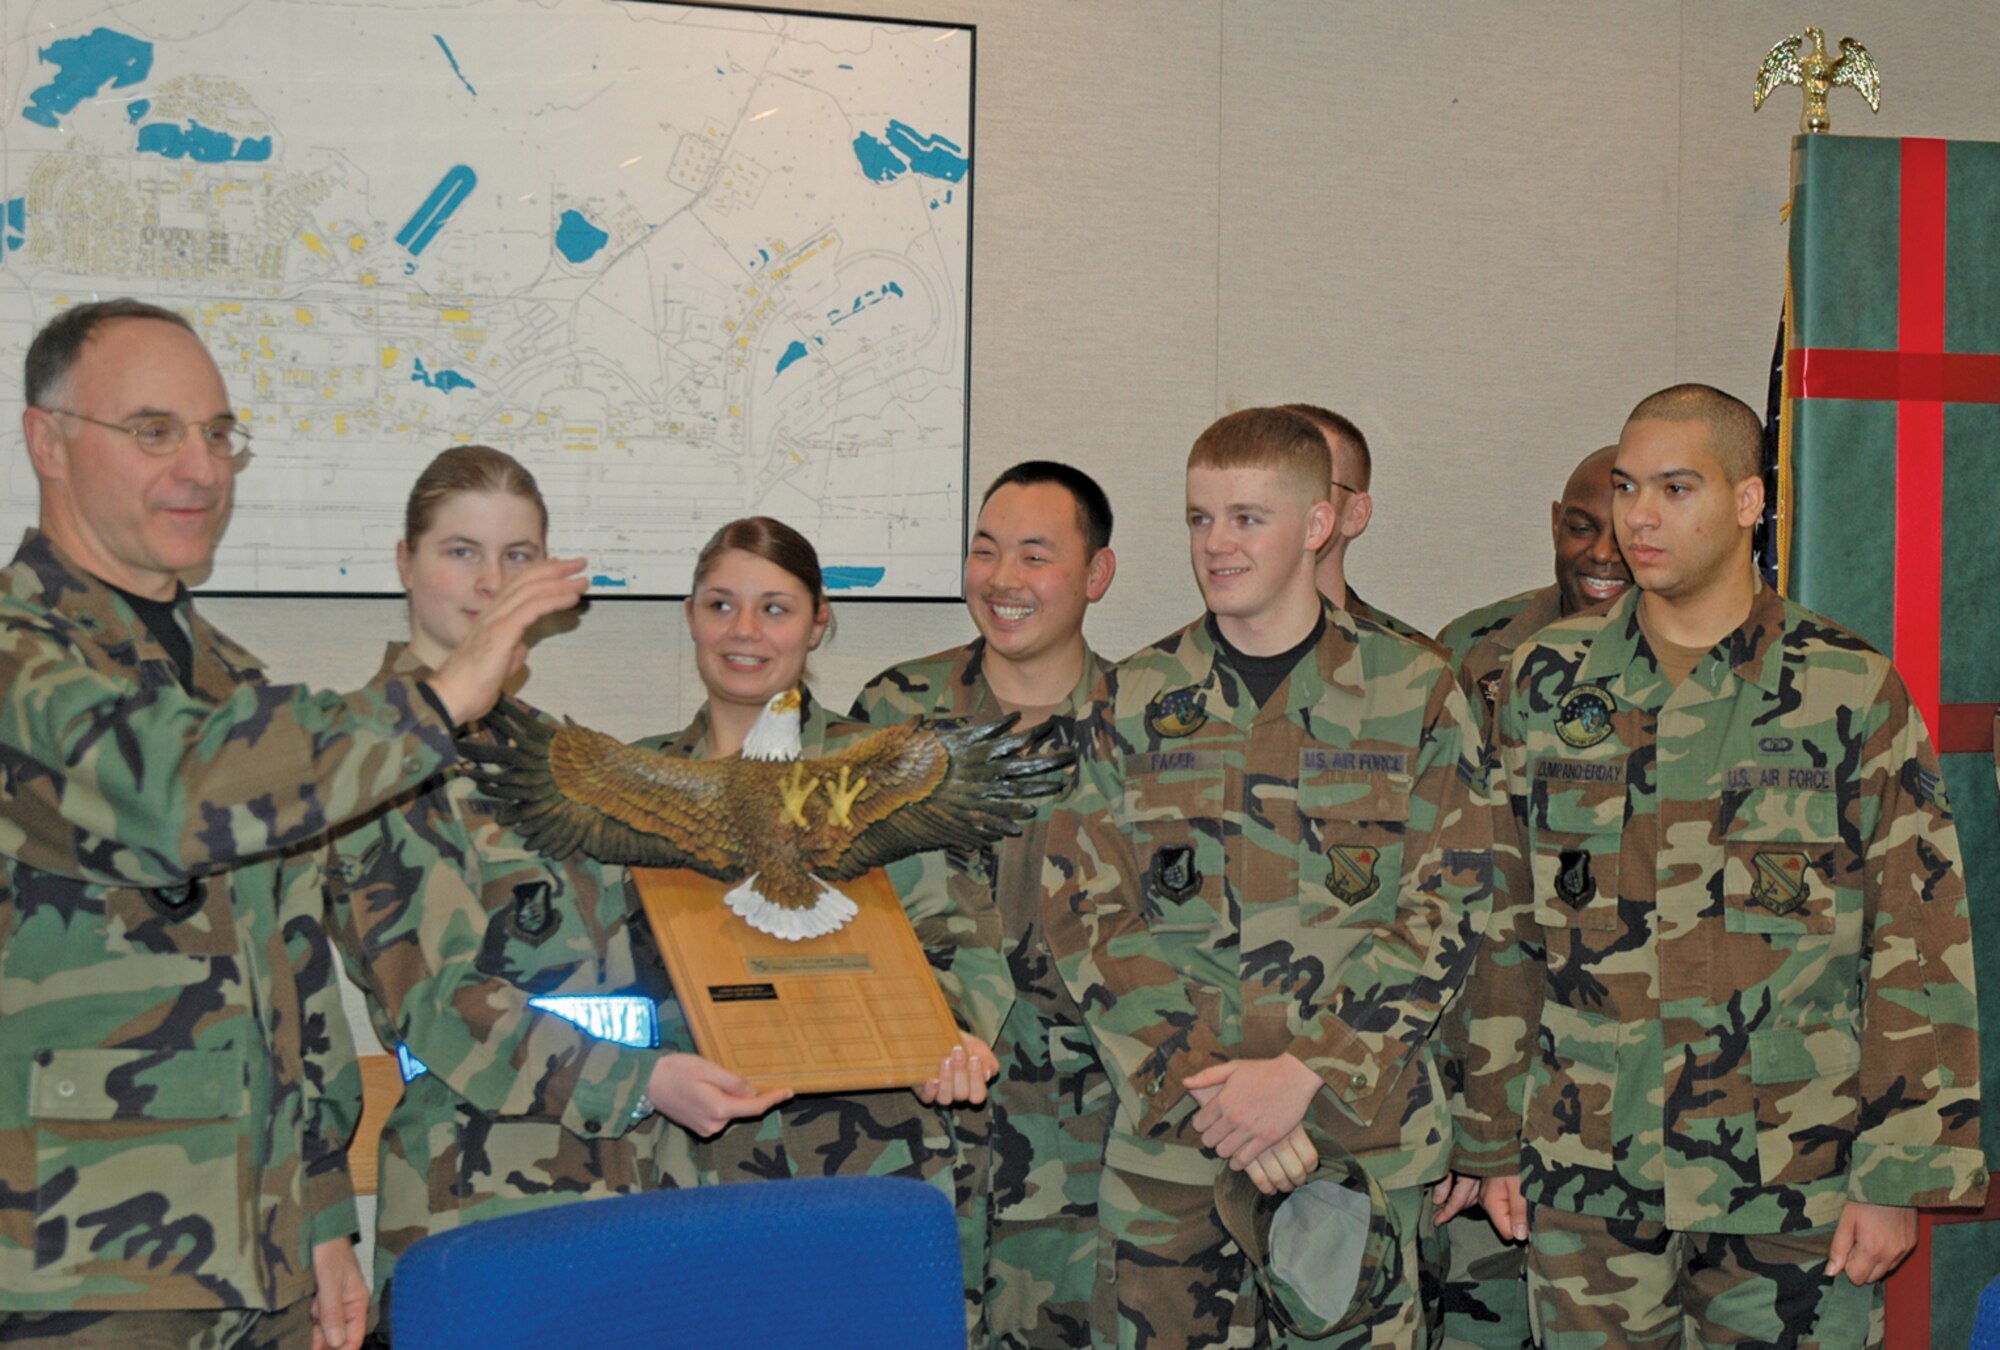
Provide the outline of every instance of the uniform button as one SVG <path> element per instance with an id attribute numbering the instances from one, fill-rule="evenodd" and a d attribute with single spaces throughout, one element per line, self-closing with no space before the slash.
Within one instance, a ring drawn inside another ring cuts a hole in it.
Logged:
<path id="1" fill-rule="evenodd" d="M 584 1121 L 584 1128 L 586 1133 L 596 1133 L 601 1131 L 602 1127 L 602 1123 L 594 1119 Z"/>
<path id="2" fill-rule="evenodd" d="M 53 1052 L 45 1048 L 34 1052 L 33 1058 L 36 1065 L 49 1066 L 53 1060 Z"/>
<path id="3" fill-rule="evenodd" d="M 56 1084 L 56 1092 L 58 1096 L 65 1098 L 74 1097 L 77 1089 L 73 1081 L 65 1080 Z"/>
<path id="4" fill-rule="evenodd" d="M 406 774 L 414 774 L 420 771 L 423 764 L 416 754 L 412 753 L 405 756 L 403 763 L 403 769 Z"/>
<path id="5" fill-rule="evenodd" d="M 1357 1072 L 1352 1076 L 1351 1083 L 1357 1089 L 1366 1088 L 1368 1081 L 1366 1073 Z"/>

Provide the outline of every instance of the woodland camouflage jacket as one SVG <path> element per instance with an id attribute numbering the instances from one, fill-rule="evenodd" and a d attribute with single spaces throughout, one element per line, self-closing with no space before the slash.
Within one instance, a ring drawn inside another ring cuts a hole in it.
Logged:
<path id="1" fill-rule="evenodd" d="M 356 1229 L 343 1147 L 359 1112 L 359 1082 L 324 929 L 316 842 L 328 829 L 421 782 L 454 758 L 450 727 L 414 681 L 400 680 L 346 696 L 266 683 L 255 660 L 178 601 L 194 650 L 193 694 L 183 692 L 172 660 L 121 599 L 31 532 L 0 583 L 0 1017 L 0 1309 L 284 1307 L 311 1292 L 310 1247 Z"/>
<path id="2" fill-rule="evenodd" d="M 1549 626 L 1514 656 L 1498 712 L 1501 896 L 1468 998 L 1470 1057 L 1457 1164 L 1479 1175 L 1521 1172 L 1529 1201 L 1598 1216 L 1663 1222 L 1675 1230 L 1789 1232 L 1834 1222 L 1848 1197 L 1889 1205 L 1965 1204 L 1982 1196 L 1976 1015 L 1966 894 L 1951 815 L 1925 728 L 1888 661 L 1851 634 L 1762 588 L 1747 618 L 1675 689 L 1660 672 L 1637 626 L 1635 590 L 1607 609 Z"/>

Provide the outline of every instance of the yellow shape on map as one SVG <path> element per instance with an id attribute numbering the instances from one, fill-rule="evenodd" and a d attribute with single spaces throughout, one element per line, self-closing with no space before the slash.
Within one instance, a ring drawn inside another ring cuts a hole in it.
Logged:
<path id="1" fill-rule="evenodd" d="M 315 321 L 312 312 L 307 308 L 302 306 L 295 309 L 295 321 L 303 325 L 311 325 Z"/>
<path id="2" fill-rule="evenodd" d="M 440 317 L 444 322 L 459 323 L 468 322 L 471 318 L 471 310 L 466 308 L 444 309 Z"/>
<path id="3" fill-rule="evenodd" d="M 349 236 L 348 244 L 351 250 L 358 253 L 366 247 L 366 238 L 359 233 Z"/>
<path id="4" fill-rule="evenodd" d="M 331 254 L 319 237 L 310 232 L 302 234 L 302 242 L 309 251 L 330 258 Z"/>
<path id="5" fill-rule="evenodd" d="M 393 368 L 399 360 L 400 352 L 398 348 L 392 347 L 386 347 L 382 350 L 381 359 L 382 368 L 387 369 Z"/>

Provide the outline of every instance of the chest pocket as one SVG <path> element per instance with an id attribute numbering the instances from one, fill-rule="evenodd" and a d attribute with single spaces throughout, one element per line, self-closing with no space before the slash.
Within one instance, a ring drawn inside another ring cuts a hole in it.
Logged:
<path id="1" fill-rule="evenodd" d="M 1722 883 L 1727 931 L 1793 938 L 1832 932 L 1840 905 L 1838 878 L 1855 870 L 1848 852 L 1838 841 L 1838 802 L 1830 786 L 1821 790 L 1783 790 L 1764 788 L 1750 791 L 1734 816 L 1725 839 Z M 1853 885 L 1858 903 L 1858 876 Z"/>
<path id="2" fill-rule="evenodd" d="M 1618 909 L 1620 856 L 1626 800 L 1623 760 L 1597 762 L 1547 759 L 1532 762 L 1528 822 L 1531 841 L 1535 921 L 1546 929 L 1615 930 L 1621 926 Z"/>
<path id="3" fill-rule="evenodd" d="M 1413 779 L 1407 773 L 1302 775 L 1299 787 L 1300 837 L 1297 853 L 1301 922 L 1308 925 L 1332 922 L 1357 911 L 1386 913 L 1394 907 L 1403 870 Z"/>

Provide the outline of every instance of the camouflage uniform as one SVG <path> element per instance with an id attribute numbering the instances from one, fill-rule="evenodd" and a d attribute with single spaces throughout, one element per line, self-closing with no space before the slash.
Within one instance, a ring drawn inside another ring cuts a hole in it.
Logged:
<path id="1" fill-rule="evenodd" d="M 1440 1350 L 1524 1350 L 1532 1343 L 1526 1286 L 1526 1247 L 1500 1238 L 1477 1203 L 1438 1231 L 1438 1249 L 1424 1254 L 1424 1271 L 1441 1323 Z M 1490 726 L 1502 677 L 1515 648 L 1561 615 L 1561 590 L 1553 584 L 1503 599 L 1460 616 L 1438 633 L 1437 640 L 1446 649 L 1473 717 L 1482 727 Z M 1448 1089 L 1456 1097 L 1463 1088 L 1466 1002 L 1462 1001 L 1440 1025 L 1440 1043 L 1445 1052 L 1444 1073 Z"/>
<path id="2" fill-rule="evenodd" d="M 1396 617 L 1370 604 L 1349 586 L 1344 608 L 1354 617 L 1373 623 L 1378 627 L 1414 642 L 1442 658 L 1446 650 L 1437 640 Z"/>
<path id="3" fill-rule="evenodd" d="M 330 928 L 351 977 L 365 994 L 377 1037 L 403 1056 L 406 1085 L 380 1136 L 375 1281 L 378 1292 L 386 1287 L 398 1257 L 420 1238 L 471 1222 L 587 1198 L 654 1188 L 657 1120 L 649 1116 L 647 1077 L 663 1051 L 693 1047 L 663 982 L 644 989 L 633 941 L 650 939 L 635 914 L 624 871 L 578 854 L 560 862 L 541 856 L 495 819 L 496 803 L 480 795 L 471 776 L 451 772 L 389 810 L 335 837 L 327 867 Z M 660 1049 L 638 1048 L 589 1034 L 569 1019 L 529 1006 L 531 996 L 643 995 L 659 1015 Z M 430 674 L 402 643 L 393 643 L 371 688 Z"/>
<path id="4" fill-rule="evenodd" d="M 1227 1239 L 1211 1204 L 1217 1160 L 1199 1147 L 1184 1077 L 1223 1060 L 1293 1054 L 1319 1073 L 1354 1127 L 1348 1141 L 1403 1216 L 1403 1268 L 1413 1270 L 1421 1185 L 1442 1174 L 1451 1123 L 1428 1037 L 1470 966 L 1491 897 L 1490 809 L 1465 728 L 1465 703 L 1441 660 L 1327 602 L 1324 636 L 1260 710 L 1218 653 L 1205 619 L 1136 654 L 1106 676 L 1083 732 L 1078 786 L 1051 822 L 1044 917 L 1063 976 L 1086 1013 L 1118 1094 L 1100 1201 L 1119 1345 L 1249 1345 L 1270 1333 L 1236 1245 Z M 1402 1295 L 1355 1335 L 1319 1344 L 1422 1344 L 1425 1336 L 1413 1281 L 1402 1282 Z"/>
<path id="5" fill-rule="evenodd" d="M 1498 766 L 1511 809 L 1498 819 L 1502 889 L 1489 941 L 1469 991 L 1473 1043 L 1456 1162 L 1473 1175 L 1521 1174 L 1534 1232 L 1530 1262 L 1536 1318 L 1555 1344 L 1595 1324 L 1634 1344 L 1622 1318 L 1643 1303 L 1644 1250 L 1696 1263 L 1718 1245 L 1733 1260 L 1722 1283 L 1767 1288 L 1708 1308 L 1716 1277 L 1679 1267 L 1691 1319 L 1727 1342 L 1762 1333 L 1744 1324 L 1746 1304 L 1781 1307 L 1826 1288 L 1817 1267 L 1848 1199 L 1903 1206 L 1976 1203 L 1986 1182 L 1979 1146 L 1978 1050 L 1967 908 L 1956 837 L 1929 740 L 1889 662 L 1847 632 L 1761 588 L 1746 619 L 1676 689 L 1661 674 L 1637 624 L 1637 590 L 1600 612 L 1559 621 L 1515 654 L 1498 711 Z M 1714 1243 L 1711 1234 L 1808 1238 L 1818 1257 L 1770 1255 L 1753 1242 Z M 1839 1278 L 1820 1315 L 1851 1298 Z"/>
<path id="6" fill-rule="evenodd" d="M 182 692 L 174 662 L 119 597 L 32 531 L 0 581 L 0 823 L 7 876 L 0 894 L 0 1310 L 288 1309 L 313 1293 L 311 1248 L 357 1229 L 344 1145 L 358 1116 L 360 1088 L 324 928 L 317 836 L 433 775 L 454 756 L 450 727 L 430 698 L 408 679 L 347 696 L 265 683 L 259 663 L 197 616 L 183 591 L 176 607 L 193 640 L 192 694 Z"/>
<path id="7" fill-rule="evenodd" d="M 1561 587 L 1552 584 L 1503 599 L 1460 616 L 1438 633 L 1437 640 L 1446 650 L 1471 709 L 1482 726 L 1490 725 L 1506 667 L 1515 649 L 1541 629 L 1562 617 Z"/>
<path id="8" fill-rule="evenodd" d="M 990 886 L 1002 918 L 1003 948 L 1013 979 L 1013 997 L 995 1047 L 1001 1066 L 991 1089 L 988 1189 L 990 1210 L 981 1239 L 985 1250 L 984 1316 L 987 1343 L 996 1346 L 1070 1347 L 1087 1341 L 1097 1273 L 1097 1191 L 1112 1093 L 1077 1006 L 1055 970 L 1041 930 L 1039 858 L 1045 855 L 1050 801 L 1020 835 L 981 857 L 977 873 L 953 871 L 952 884 Z M 983 676 L 984 638 L 889 669 L 862 688 L 853 712 L 880 725 L 922 715 L 976 723 L 996 720 L 1008 713 Z M 1068 736 L 1105 666 L 1086 648 L 1083 673 L 1068 699 L 1050 715 L 1060 735 Z M 960 1112 L 960 1127 L 979 1125 L 980 1117 Z"/>
<path id="9" fill-rule="evenodd" d="M 801 1095 L 756 1120 L 735 1121 L 710 1139 L 698 1139 L 673 1126 L 659 1136 L 662 1183 L 676 1186 L 821 1175 L 900 1175 L 928 1180 L 954 1198 L 963 1232 L 976 1229 L 983 1202 L 986 1162 L 982 1152 L 965 1148 L 953 1120 L 965 1111 L 926 1106 L 906 1088 L 852 1095 Z M 885 869 L 960 1025 L 991 1045 L 1013 995 L 1000 946 L 1000 918 L 984 885 L 951 884 L 947 875 L 958 867 L 936 852 L 903 860 Z M 801 755 L 811 758 L 874 732 L 875 727 L 832 717 L 807 693 L 801 711 Z M 707 754 L 708 720 L 706 705 L 682 732 L 639 742 L 644 747 L 696 759 Z M 984 1263 L 977 1248 L 964 1251 L 968 1335 L 976 1334 Z"/>

